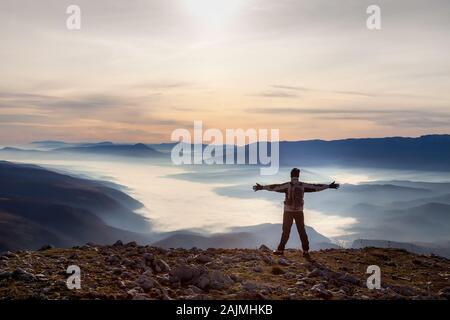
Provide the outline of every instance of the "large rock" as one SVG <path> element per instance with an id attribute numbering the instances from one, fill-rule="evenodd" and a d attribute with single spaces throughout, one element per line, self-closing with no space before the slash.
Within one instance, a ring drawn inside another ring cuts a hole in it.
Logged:
<path id="1" fill-rule="evenodd" d="M 13 273 L 11 272 L 7 272 L 8 271 L 4 272 L 0 272 L 0 280 L 4 279 L 8 279 L 8 278 L 12 277 Z"/>
<path id="2" fill-rule="evenodd" d="M 205 254 L 201 254 L 197 256 L 196 259 L 197 262 L 205 264 L 206 263 L 212 262 L 213 260 L 213 258 L 209 255 Z"/>
<path id="3" fill-rule="evenodd" d="M 157 281 L 152 278 L 142 275 L 141 275 L 136 282 L 139 286 L 141 288 L 145 291 L 147 291 L 157 286 Z"/>
<path id="4" fill-rule="evenodd" d="M 207 268 L 203 266 L 197 266 L 191 265 L 181 264 L 170 270 L 169 275 L 169 276 L 172 282 L 180 281 L 181 282 L 186 282 L 190 281 L 199 277 L 203 274 L 207 272 Z"/>
<path id="5" fill-rule="evenodd" d="M 362 286 L 363 282 L 363 281 L 348 273 L 343 273 L 345 274 L 340 275 L 338 279 L 341 281 L 349 283 L 354 285 L 361 286 Z"/>
<path id="6" fill-rule="evenodd" d="M 34 274 L 30 273 L 19 267 L 17 268 L 16 268 L 12 274 L 12 277 L 17 280 L 28 282 L 32 282 L 32 281 L 36 280 L 36 278 Z"/>
<path id="7" fill-rule="evenodd" d="M 216 270 L 214 271 L 202 274 L 202 275 L 192 283 L 202 290 L 211 289 L 222 290 L 227 288 L 233 284 L 233 280 L 227 275 L 219 271 Z"/>

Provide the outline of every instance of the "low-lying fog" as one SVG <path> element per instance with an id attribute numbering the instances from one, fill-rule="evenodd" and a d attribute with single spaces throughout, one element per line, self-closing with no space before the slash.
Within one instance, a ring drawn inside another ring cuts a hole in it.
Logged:
<path id="1" fill-rule="evenodd" d="M 289 181 L 289 168 L 282 168 L 277 176 L 260 176 L 258 167 L 222 166 L 174 166 L 170 164 L 157 164 L 147 160 L 131 160 L 126 158 L 98 160 L 76 159 L 59 159 L 45 160 L 9 158 L 5 160 L 17 162 L 32 163 L 51 169 L 79 176 L 110 181 L 126 187 L 124 191 L 142 202 L 145 206 L 140 213 L 151 218 L 157 231 L 170 231 L 182 229 L 200 229 L 210 232 L 222 232 L 231 227 L 253 225 L 264 223 L 280 223 L 282 218 L 282 203 L 284 195 L 263 191 L 255 193 L 250 189 L 255 182 L 268 184 Z M 350 199 L 346 185 L 340 190 L 326 190 L 319 193 L 306 195 L 305 222 L 327 237 L 348 238 L 360 221 L 358 214 L 346 214 L 346 208 L 359 203 L 358 199 Z M 450 181 L 449 177 L 440 173 L 383 170 L 328 168 L 304 168 L 301 179 L 308 182 L 329 183 L 335 180 L 342 184 L 356 184 L 378 180 L 402 180 L 435 182 Z"/>

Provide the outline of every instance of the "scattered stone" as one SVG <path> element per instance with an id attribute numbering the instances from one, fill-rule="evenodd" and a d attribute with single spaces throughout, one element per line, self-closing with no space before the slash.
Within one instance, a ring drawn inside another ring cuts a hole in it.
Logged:
<path id="1" fill-rule="evenodd" d="M 88 245 L 86 246 L 93 248 L 98 246 L 98 244 L 91 242 L 89 242 L 85 244 Z"/>
<path id="2" fill-rule="evenodd" d="M 314 269 L 306 275 L 308 276 L 306 277 L 318 277 L 322 275 L 321 269 L 320 271 L 318 268 L 316 268 Z"/>
<path id="3" fill-rule="evenodd" d="M 198 287 L 194 285 L 189 285 L 189 287 L 188 287 L 193 293 L 194 294 L 199 294 L 203 293 L 203 290 Z"/>
<path id="4" fill-rule="evenodd" d="M 151 300 L 151 298 L 146 294 L 140 293 L 138 293 L 132 297 L 132 300 Z"/>
<path id="5" fill-rule="evenodd" d="M 250 290 L 248 291 L 256 290 L 260 288 L 260 285 L 254 282 L 250 281 L 244 281 L 242 285 L 245 290 Z"/>
<path id="6" fill-rule="evenodd" d="M 169 276 L 172 282 L 176 281 L 187 282 L 193 279 L 200 277 L 203 273 L 207 272 L 207 271 L 206 267 L 202 266 L 184 265 L 179 265 L 170 271 Z"/>
<path id="7" fill-rule="evenodd" d="M 359 286 L 363 285 L 362 284 L 362 281 L 354 276 L 350 275 L 349 273 L 345 273 L 339 277 L 339 280 L 349 283 Z"/>
<path id="8" fill-rule="evenodd" d="M 134 241 L 130 242 L 125 245 L 128 247 L 137 247 L 138 246 L 136 242 Z"/>
<path id="9" fill-rule="evenodd" d="M 138 278 L 136 282 L 139 286 L 141 288 L 145 291 L 147 291 L 157 286 L 158 285 L 157 281 L 150 277 L 149 275 L 143 274 Z"/>
<path id="10" fill-rule="evenodd" d="M 242 282 L 241 276 L 240 278 L 239 276 L 235 274 L 231 274 L 230 277 L 234 282 Z"/>
<path id="11" fill-rule="evenodd" d="M 247 253 L 244 253 L 240 254 L 236 257 L 240 260 L 238 261 L 248 261 L 259 260 L 261 259 L 260 256 L 254 253 L 249 254 Z"/>
<path id="12" fill-rule="evenodd" d="M 260 273 L 264 272 L 263 271 L 263 268 L 261 266 L 257 265 L 255 266 L 254 266 L 252 270 L 255 272 Z"/>
<path id="13" fill-rule="evenodd" d="M 105 260 L 111 264 L 119 264 L 120 262 L 120 258 L 116 255 L 111 255 Z"/>
<path id="14" fill-rule="evenodd" d="M 206 263 L 212 262 L 213 260 L 211 256 L 205 254 L 201 254 L 197 256 L 196 259 L 197 262 L 205 264 Z"/>
<path id="15" fill-rule="evenodd" d="M 123 246 L 123 242 L 120 240 L 116 241 L 113 245 L 113 246 L 118 247 L 119 246 Z"/>
<path id="16" fill-rule="evenodd" d="M 128 259 L 124 259 L 122 262 L 122 265 L 126 267 L 130 267 L 134 265 L 135 263 L 136 262 L 132 260 L 127 258 Z"/>
<path id="17" fill-rule="evenodd" d="M 260 252 L 261 251 L 267 253 L 271 253 L 272 251 L 270 248 L 263 244 L 259 247 Z"/>
<path id="18" fill-rule="evenodd" d="M 270 255 L 262 255 L 261 258 L 261 260 L 265 262 L 266 264 L 270 265 L 274 265 L 275 263 L 275 262 L 274 258 Z"/>
<path id="19" fill-rule="evenodd" d="M 34 275 L 37 280 L 42 281 L 48 281 L 48 279 L 44 274 L 40 273 L 38 274 L 36 274 Z"/>
<path id="20" fill-rule="evenodd" d="M 222 269 L 223 264 L 219 264 L 213 261 L 211 262 L 209 262 L 205 264 L 204 265 L 210 269 Z"/>
<path id="21" fill-rule="evenodd" d="M 222 258 L 222 262 L 225 264 L 229 264 L 233 262 L 233 259 L 231 257 L 227 256 L 223 257 Z"/>
<path id="22" fill-rule="evenodd" d="M 323 284 L 316 284 L 318 285 L 314 285 L 311 289 L 316 295 L 316 296 L 320 297 L 324 299 L 330 299 L 333 297 L 333 293 L 325 288 Z"/>
<path id="23" fill-rule="evenodd" d="M 412 296 L 416 295 L 416 291 L 413 289 L 409 287 L 405 286 L 391 286 L 391 289 L 395 292 L 403 296 Z"/>
<path id="24" fill-rule="evenodd" d="M 151 264 L 155 259 L 154 255 L 150 253 L 144 253 L 143 256 L 144 261 L 147 263 Z"/>
<path id="25" fill-rule="evenodd" d="M 170 271 L 170 267 L 165 261 L 161 259 L 156 259 L 158 260 L 154 260 L 152 265 L 155 272 L 159 273 L 163 272 L 167 272 Z"/>
<path id="26" fill-rule="evenodd" d="M 278 259 L 278 264 L 285 266 L 289 266 L 290 264 L 286 259 L 281 257 L 281 258 Z"/>
<path id="27" fill-rule="evenodd" d="M 15 253 L 8 251 L 4 253 L 3 256 L 9 258 L 9 259 L 14 258 L 18 258 L 19 256 Z"/>
<path id="28" fill-rule="evenodd" d="M 168 274 L 163 274 L 165 275 L 160 275 L 156 276 L 156 279 L 160 284 L 165 285 L 171 285 L 170 279 Z"/>
<path id="29" fill-rule="evenodd" d="M 131 299 L 138 295 L 143 293 L 141 288 L 139 286 L 138 288 L 134 288 L 128 291 L 127 290 L 127 294 Z"/>
<path id="30" fill-rule="evenodd" d="M 441 289 L 438 293 L 438 295 L 442 298 L 446 298 L 444 299 L 450 300 L 450 287 L 448 287 Z"/>
<path id="31" fill-rule="evenodd" d="M 292 272 L 287 272 L 282 276 L 286 279 L 291 279 L 296 278 L 296 274 Z"/>
<path id="32" fill-rule="evenodd" d="M 75 260 L 80 258 L 80 256 L 78 252 L 75 252 L 69 256 L 69 259 L 71 259 Z"/>

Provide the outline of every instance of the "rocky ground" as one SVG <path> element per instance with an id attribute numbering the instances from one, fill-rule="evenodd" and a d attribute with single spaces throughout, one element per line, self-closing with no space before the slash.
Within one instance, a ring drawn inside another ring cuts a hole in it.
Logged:
<path id="1" fill-rule="evenodd" d="M 123 244 L 119 241 L 111 246 L 86 245 L 69 249 L 47 248 L 35 251 L 6 252 L 0 256 L 0 299 L 285 299 L 450 299 L 450 261 L 445 258 L 412 254 L 403 250 L 370 248 L 362 249 L 335 249 L 312 252 L 311 260 L 307 260 L 294 250 L 288 250 L 284 257 L 275 257 L 265 245 L 258 249 L 210 249 L 206 250 L 164 249 L 147 246 L 139 246 L 134 243 Z M 378 265 L 381 269 L 382 289 L 369 290 L 366 285 L 366 270 L 369 265 Z M 69 276 L 66 272 L 69 265 L 78 265 L 81 270 L 81 289 L 67 289 L 66 281 Z"/>

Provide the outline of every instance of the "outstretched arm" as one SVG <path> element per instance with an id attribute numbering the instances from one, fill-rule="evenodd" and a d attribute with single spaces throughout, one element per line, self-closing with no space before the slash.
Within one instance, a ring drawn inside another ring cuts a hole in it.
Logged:
<path id="1" fill-rule="evenodd" d="M 334 182 L 328 185 L 326 184 L 314 184 L 304 183 L 304 191 L 307 192 L 316 192 L 324 190 L 329 188 L 336 189 L 337 189 L 341 186 L 339 185 Z"/>
<path id="2" fill-rule="evenodd" d="M 257 183 L 257 184 L 253 186 L 253 190 L 255 191 L 264 190 L 277 192 L 284 193 L 288 190 L 288 185 L 286 184 L 279 184 L 265 185 L 261 185 Z"/>

